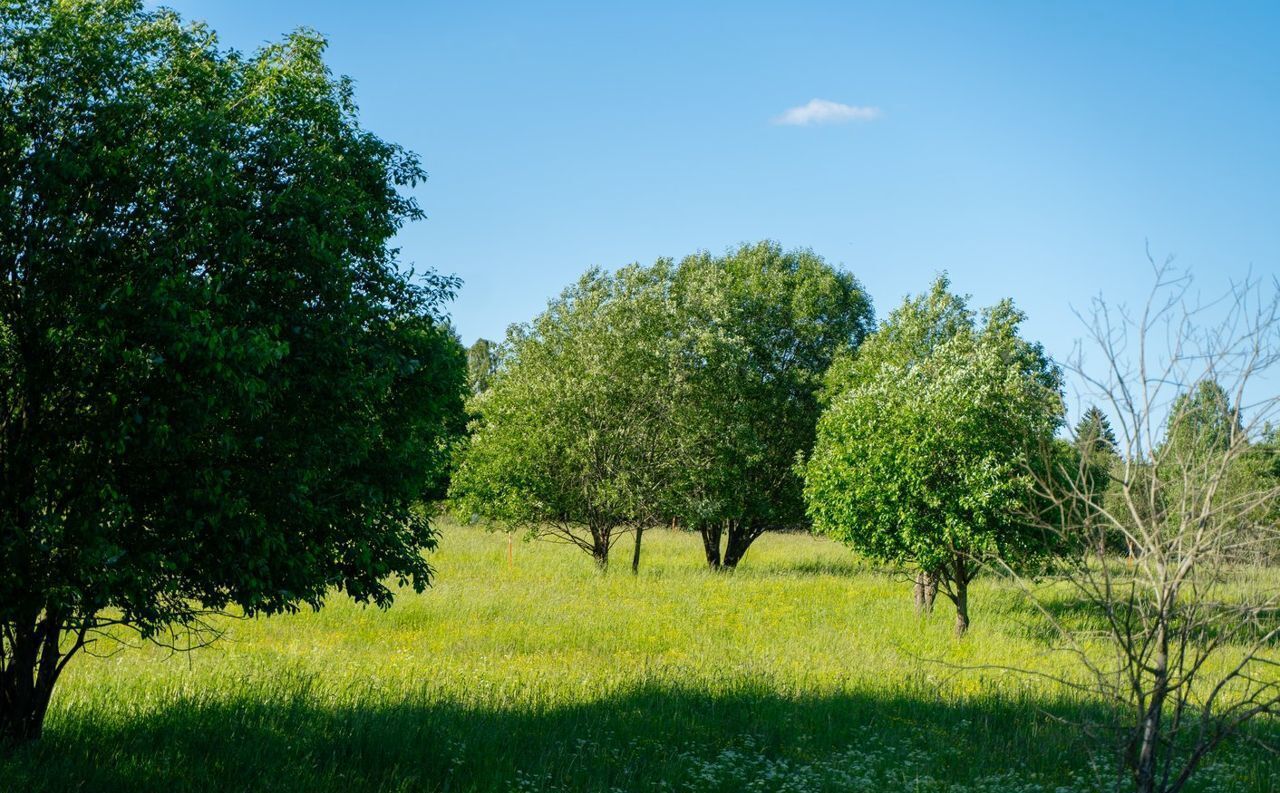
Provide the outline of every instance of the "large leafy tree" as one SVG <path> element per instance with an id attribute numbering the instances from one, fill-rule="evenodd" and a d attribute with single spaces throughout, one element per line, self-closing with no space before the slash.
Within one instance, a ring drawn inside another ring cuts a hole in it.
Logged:
<path id="1" fill-rule="evenodd" d="M 0 360 L 0 740 L 21 741 L 38 736 L 54 684 L 70 658 L 108 626 L 127 626 L 146 636 L 232 605 L 258 615 L 318 606 L 336 588 L 363 602 L 390 603 L 389 579 L 424 588 L 431 572 L 422 554 L 436 542 L 419 502 L 444 476 L 449 425 L 460 414 L 465 361 L 439 311 L 456 283 L 430 274 L 415 281 L 399 266 L 390 238 L 419 208 L 399 190 L 424 177 L 416 158 L 360 128 L 349 82 L 333 77 L 322 62 L 323 40 L 304 31 L 250 56 L 219 49 L 212 31 L 131 0 L 0 0 Z"/>
<path id="2" fill-rule="evenodd" d="M 676 271 L 673 292 L 680 320 L 678 355 L 672 366 L 670 455 L 676 465 L 667 480 L 665 510 L 701 535 L 708 566 L 735 568 L 754 540 L 767 530 L 806 526 L 801 478 L 795 469 L 796 457 L 810 452 L 820 408 L 817 397 L 823 375 L 838 352 L 858 345 L 872 326 L 872 304 L 857 280 L 806 249 L 786 251 L 773 242 L 743 245 L 722 257 L 704 253 L 683 259 Z"/>
<path id="3" fill-rule="evenodd" d="M 569 543 L 589 552 L 601 570 L 607 568 L 611 547 L 627 531 L 640 532 L 653 517 L 657 490 L 668 461 L 660 440 L 667 431 L 668 404 L 663 396 L 671 353 L 670 264 L 663 261 L 653 267 L 628 266 L 611 275 L 593 268 L 528 324 L 512 326 L 502 347 L 503 358 L 487 390 L 473 397 L 471 435 L 453 475 L 450 494 L 456 511 L 493 520 L 500 526 Z"/>
<path id="4" fill-rule="evenodd" d="M 1061 374 L 1038 346 L 1018 336 L 1023 315 L 1007 300 L 976 316 L 942 276 L 925 296 L 907 300 L 857 351 L 831 368 L 814 454 L 807 464 L 805 494 L 815 530 L 845 542 L 871 558 L 914 566 L 935 576 L 940 589 L 956 606 L 958 635 L 968 629 L 968 588 L 984 558 L 994 555 L 1017 564 L 1035 564 L 1050 548 L 1046 533 L 1027 527 L 1024 515 L 1038 506 L 1029 469 L 1041 460 L 1054 465 L 1054 434 L 1062 422 Z"/>

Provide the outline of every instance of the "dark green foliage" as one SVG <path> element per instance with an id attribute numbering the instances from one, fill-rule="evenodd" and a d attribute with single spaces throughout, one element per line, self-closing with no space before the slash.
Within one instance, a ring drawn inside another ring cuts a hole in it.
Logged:
<path id="1" fill-rule="evenodd" d="M 250 57 L 219 50 L 213 32 L 132 1 L 55 2 L 0 1 L 0 327 L 0 731 L 17 740 L 35 736 L 56 674 L 96 624 L 121 621 L 146 635 L 207 610 L 237 605 L 253 615 L 319 605 L 335 587 L 362 601 L 389 604 L 388 577 L 423 588 L 431 572 L 421 553 L 435 543 L 419 499 L 443 486 L 449 430 L 460 414 L 465 373 L 461 351 L 439 312 L 457 282 L 429 273 L 414 283 L 400 267 L 389 241 L 402 224 L 422 214 L 399 190 L 424 178 L 417 158 L 359 128 L 350 82 L 332 77 L 322 61 L 323 39 L 300 31 Z"/>
<path id="2" fill-rule="evenodd" d="M 443 337 L 437 349 L 434 380 L 437 393 L 449 395 L 442 403 L 437 396 L 434 401 L 439 403 L 437 417 L 439 427 L 438 438 L 431 443 L 430 475 L 426 480 L 420 499 L 430 510 L 438 511 L 447 497 L 454 460 L 458 449 L 465 444 L 468 422 L 466 409 L 468 350 L 452 327 L 437 325 L 433 320 L 432 325 L 438 329 Z M 424 401 L 422 408 L 429 407 Z"/>

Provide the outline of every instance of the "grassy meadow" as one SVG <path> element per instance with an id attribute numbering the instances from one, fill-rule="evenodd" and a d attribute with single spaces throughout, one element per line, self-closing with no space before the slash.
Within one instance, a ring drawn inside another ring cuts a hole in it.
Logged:
<path id="1" fill-rule="evenodd" d="M 1097 703 L 1064 694 L 1035 678 L 997 671 L 958 671 L 956 667 L 990 664 L 1066 670 L 1069 659 L 1052 653 L 1041 622 L 1014 594 L 988 579 L 972 593 L 973 627 L 966 639 L 954 640 L 949 602 L 924 621 L 913 614 L 908 584 L 858 563 L 848 551 L 828 541 L 800 535 L 764 536 L 733 575 L 706 572 L 696 536 L 663 530 L 647 532 L 640 576 L 627 570 L 630 546 L 619 544 L 614 569 L 601 577 L 585 554 L 571 547 L 516 541 L 509 566 L 506 536 L 447 524 L 436 554 L 436 586 L 420 595 L 404 590 L 389 611 L 361 608 L 337 596 L 319 613 L 224 622 L 225 638 L 203 651 L 175 654 L 150 645 L 73 661 L 56 695 L 44 740 L 0 760 L 0 789 L 18 791 L 595 791 L 1086 791 L 1115 789 L 1114 771 L 1094 761 L 1068 722 L 1097 713 Z M 1271 791 L 1280 762 L 1240 741 L 1219 753 L 1194 790 Z"/>

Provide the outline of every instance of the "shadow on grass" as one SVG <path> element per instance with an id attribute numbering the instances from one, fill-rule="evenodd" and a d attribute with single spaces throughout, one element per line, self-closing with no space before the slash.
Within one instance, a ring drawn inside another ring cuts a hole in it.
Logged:
<path id="1" fill-rule="evenodd" d="M 1063 632 L 1077 636 L 1110 635 L 1111 628 L 1105 606 L 1076 592 L 1068 591 L 1041 598 L 1035 604 L 1026 596 L 1020 596 L 1013 607 L 1006 609 L 1015 618 L 1021 629 L 1020 635 L 1048 646 L 1062 645 Z M 1280 612 L 1273 610 L 1251 613 L 1250 619 L 1243 619 L 1239 605 L 1233 604 L 1200 603 L 1196 617 L 1201 624 L 1194 634 L 1198 643 L 1249 644 L 1280 629 Z M 1134 611 L 1127 616 L 1135 634 L 1140 634 L 1144 621 L 1140 612 Z M 1124 625 L 1127 604 L 1120 602 L 1114 605 L 1117 622 Z"/>
<path id="2" fill-rule="evenodd" d="M 867 571 L 866 565 L 850 555 L 849 559 L 811 560 L 787 563 L 771 562 L 761 563 L 758 567 L 754 566 L 749 558 L 743 562 L 743 569 L 753 573 L 772 575 L 791 575 L 804 577 L 813 576 L 827 576 L 850 577 Z"/>
<path id="3" fill-rule="evenodd" d="M 1086 748 L 1070 729 L 1043 714 L 1040 702 L 993 700 L 980 705 L 953 705 L 929 697 L 880 699 L 854 696 L 791 699 L 763 689 L 714 696 L 694 691 L 646 688 L 596 702 L 530 711 L 476 710 L 420 697 L 365 708 L 317 706 L 305 693 L 256 697 L 249 693 L 231 702 L 179 702 L 131 717 L 62 714 L 41 742 L 0 760 L 0 787 L 7 791 L 281 791 L 694 790 L 704 791 L 779 790 L 787 779 L 791 790 L 963 790 L 976 783 L 984 790 L 1005 790 L 998 777 L 1041 783 L 1043 791 L 1088 774 Z M 1277 768 L 1258 757 L 1239 790 L 1265 790 Z M 1064 718 L 1099 718 L 1083 706 L 1060 703 L 1051 709 Z M 933 786 L 930 777 L 956 787 Z"/>

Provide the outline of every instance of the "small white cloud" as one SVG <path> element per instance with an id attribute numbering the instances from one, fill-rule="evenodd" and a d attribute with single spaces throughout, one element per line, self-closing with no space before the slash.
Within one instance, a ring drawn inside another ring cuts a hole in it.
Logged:
<path id="1" fill-rule="evenodd" d="M 817 124 L 847 123 L 857 121 L 873 121 L 882 117 L 882 112 L 878 107 L 849 105 L 816 98 L 804 105 L 788 109 L 773 120 L 774 124 L 780 125 L 803 126 Z"/>

